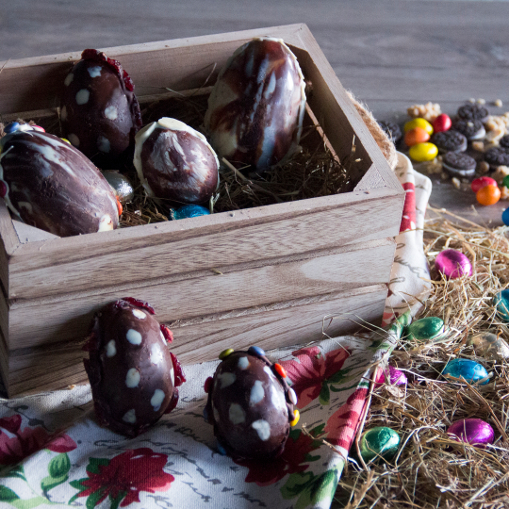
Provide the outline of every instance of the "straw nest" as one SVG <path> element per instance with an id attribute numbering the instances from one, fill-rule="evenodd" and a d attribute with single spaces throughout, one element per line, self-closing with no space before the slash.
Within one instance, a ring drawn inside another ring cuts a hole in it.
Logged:
<path id="1" fill-rule="evenodd" d="M 509 227 L 488 229 L 441 210 L 431 210 L 425 223 L 424 249 L 432 269 L 437 253 L 446 248 L 461 250 L 473 261 L 474 276 L 448 281 L 432 270 L 432 293 L 421 316 L 441 316 L 451 330 L 447 337 L 436 342 L 423 343 L 402 338 L 391 357 L 390 363 L 407 374 L 409 382 L 406 386 L 379 385 L 372 391 L 370 411 L 364 427 L 389 426 L 400 433 L 401 443 L 398 453 L 391 461 L 372 462 L 363 468 L 350 461 L 339 484 L 333 507 L 358 508 L 509 508 L 509 368 L 506 360 L 493 361 L 477 356 L 473 347 L 466 344 L 471 334 L 490 331 L 509 341 L 509 324 L 501 322 L 493 305 L 493 295 L 509 287 Z M 453 421 L 471 417 L 481 418 L 491 424 L 496 434 L 495 444 L 483 449 L 452 441 L 445 432 Z M 488 384 L 479 386 L 449 382 L 440 375 L 447 362 L 458 357 L 476 360 L 484 365 L 492 375 Z"/>

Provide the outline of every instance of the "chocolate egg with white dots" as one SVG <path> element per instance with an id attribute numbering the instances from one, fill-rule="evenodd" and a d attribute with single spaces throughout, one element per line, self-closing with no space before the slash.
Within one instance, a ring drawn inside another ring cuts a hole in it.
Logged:
<path id="1" fill-rule="evenodd" d="M 168 343 L 172 341 L 172 333 L 155 319 L 153 308 L 146 303 L 133 298 L 125 298 L 109 304 L 96 313 L 89 338 L 85 349 L 89 351 L 89 359 L 84 359 L 84 363 L 90 382 L 96 416 L 99 424 L 127 436 L 136 436 L 155 423 L 164 413 L 168 413 L 176 406 L 178 399 L 178 388 L 185 380 L 181 367 L 177 359 L 168 349 Z"/>
<path id="2" fill-rule="evenodd" d="M 134 147 L 134 137 L 142 124 L 140 108 L 134 90 L 134 84 L 119 62 L 94 49 L 88 49 L 83 51 L 81 60 L 75 64 L 64 80 L 60 116 L 64 135 L 73 145 L 98 164 L 118 162 L 125 155 L 131 158 Z"/>
<path id="3" fill-rule="evenodd" d="M 271 363 L 260 348 L 252 347 L 247 351 L 234 352 L 231 348 L 219 354 L 222 361 L 217 368 L 214 376 L 209 378 L 205 384 L 205 390 L 209 393 L 205 412 L 206 420 L 214 426 L 214 432 L 219 444 L 219 448 L 234 458 L 257 459 L 274 457 L 282 453 L 291 428 L 299 420 L 299 413 L 294 407 L 296 400 L 295 394 L 285 381 L 286 375 L 281 365 Z"/>

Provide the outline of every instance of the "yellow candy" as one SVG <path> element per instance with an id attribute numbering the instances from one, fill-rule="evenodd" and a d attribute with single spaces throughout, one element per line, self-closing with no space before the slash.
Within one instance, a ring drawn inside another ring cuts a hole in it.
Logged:
<path id="1" fill-rule="evenodd" d="M 298 409 L 293 410 L 294 418 L 290 423 L 290 426 L 293 427 L 299 422 L 300 418 L 300 413 Z"/>
<path id="2" fill-rule="evenodd" d="M 63 141 L 69 144 L 71 144 L 69 140 L 65 138 L 61 138 L 62 140 Z"/>
<path id="3" fill-rule="evenodd" d="M 405 133 L 417 127 L 419 127 L 423 129 L 431 136 L 433 133 L 433 128 L 431 124 L 426 120 L 422 118 L 415 118 L 405 123 L 404 127 L 404 131 Z"/>
<path id="4" fill-rule="evenodd" d="M 222 360 L 226 358 L 234 352 L 234 350 L 233 348 L 229 348 L 224 350 L 219 354 L 219 359 L 221 359 Z"/>
<path id="5" fill-rule="evenodd" d="M 410 157 L 415 161 L 420 162 L 428 161 L 432 160 L 437 156 L 438 152 L 438 148 L 432 143 L 426 142 L 428 143 L 419 143 L 410 147 L 409 152 Z"/>

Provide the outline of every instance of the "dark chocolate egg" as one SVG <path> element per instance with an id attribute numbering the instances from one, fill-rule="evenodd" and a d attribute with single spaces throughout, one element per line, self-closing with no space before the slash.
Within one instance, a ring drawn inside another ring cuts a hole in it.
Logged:
<path id="1" fill-rule="evenodd" d="M 238 162 L 252 166 L 256 171 L 263 171 L 281 161 L 292 153 L 298 145 L 301 133 L 306 100 L 304 79 L 297 58 L 283 41 L 269 38 L 253 39 L 237 49 L 220 73 L 209 98 L 207 110 L 204 121 L 206 133 L 213 147 L 220 157 L 225 157 L 232 162 Z"/>
<path id="2" fill-rule="evenodd" d="M 142 124 L 139 104 L 135 95 L 133 82 L 118 61 L 109 58 L 103 53 L 93 49 L 88 49 L 82 52 L 82 58 L 71 70 L 65 79 L 60 116 L 64 135 L 73 145 L 98 164 L 105 162 L 113 163 L 125 153 L 131 157 L 134 144 L 134 136 Z"/>
<path id="3" fill-rule="evenodd" d="M 0 141 L 0 192 L 12 212 L 26 223 L 59 236 L 68 236 L 115 229 L 118 225 L 118 211 L 116 198 L 110 185 L 90 160 L 64 140 L 36 129 L 28 130 L 25 123 L 21 129 L 4 136 Z"/>
<path id="4" fill-rule="evenodd" d="M 136 135 L 134 162 L 140 180 L 149 196 L 165 199 L 181 203 L 202 203 L 208 200 L 217 188 L 219 177 L 219 162 L 214 151 L 203 135 L 186 124 L 175 119 L 164 117 L 146 126 Z"/>
<path id="5" fill-rule="evenodd" d="M 167 343 L 172 341 L 171 332 L 154 318 L 154 310 L 147 304 L 132 298 L 125 298 L 107 305 L 96 313 L 86 348 L 89 352 L 89 359 L 84 359 L 84 363 L 90 382 L 96 415 L 100 424 L 127 436 L 135 436 L 142 432 L 175 407 L 178 399 L 178 387 L 185 380 L 181 367 L 175 356 L 169 351 Z"/>
<path id="6" fill-rule="evenodd" d="M 205 413 L 207 421 L 214 425 L 214 433 L 221 447 L 231 456 L 240 458 L 257 459 L 276 456 L 282 452 L 290 431 L 290 427 L 298 422 L 298 410 L 294 411 L 293 406 L 296 402 L 295 394 L 285 381 L 286 374 L 280 365 L 271 363 L 260 348 L 252 347 L 247 351 L 239 351 L 227 350 L 219 356 L 224 359 L 217 368 L 213 378 L 207 380 L 205 390 L 209 393 Z"/>

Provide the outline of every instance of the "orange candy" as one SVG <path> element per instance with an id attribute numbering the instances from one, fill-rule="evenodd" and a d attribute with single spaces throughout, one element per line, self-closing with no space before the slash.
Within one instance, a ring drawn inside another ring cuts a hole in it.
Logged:
<path id="1" fill-rule="evenodd" d="M 477 201 L 482 205 L 488 206 L 495 204 L 499 201 L 501 194 L 500 189 L 495 185 L 488 185 L 479 189 L 476 194 Z"/>
<path id="2" fill-rule="evenodd" d="M 283 366 L 277 363 L 275 363 L 274 366 L 275 371 L 283 378 L 286 378 L 287 376 L 286 370 L 283 367 Z"/>
<path id="3" fill-rule="evenodd" d="M 423 143 L 427 142 L 430 138 L 429 134 L 424 128 L 420 127 L 415 127 L 405 133 L 404 140 L 407 146 L 411 146 L 415 145 L 419 143 Z"/>

